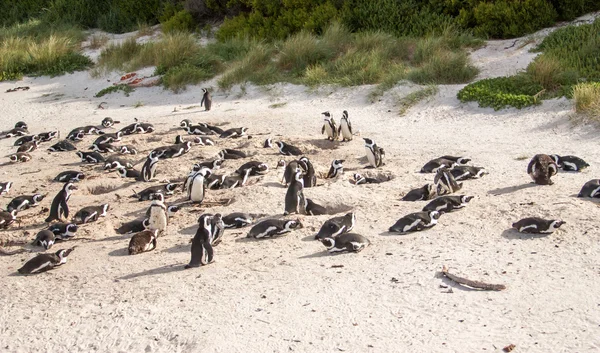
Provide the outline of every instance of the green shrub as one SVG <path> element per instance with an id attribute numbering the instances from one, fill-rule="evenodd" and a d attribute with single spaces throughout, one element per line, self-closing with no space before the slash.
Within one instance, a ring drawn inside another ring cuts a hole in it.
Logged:
<path id="1" fill-rule="evenodd" d="M 196 26 L 195 22 L 190 13 L 186 10 L 182 10 L 174 14 L 171 18 L 164 22 L 162 28 L 164 33 L 181 32 L 192 32 Z"/>
<path id="2" fill-rule="evenodd" d="M 437 52 L 427 59 L 427 61 L 419 68 L 408 73 L 408 79 L 416 83 L 423 84 L 432 84 L 436 83 L 443 84 L 455 84 L 469 82 L 477 76 L 479 70 L 470 63 L 467 54 L 462 52 L 458 53 L 447 51 Z"/>
<path id="3" fill-rule="evenodd" d="M 193 84 L 197 84 L 213 77 L 214 77 L 214 74 L 204 69 L 188 64 L 185 64 L 169 69 L 162 78 L 162 83 L 166 89 L 170 89 L 176 93 L 186 89 L 187 85 Z"/>
<path id="4" fill-rule="evenodd" d="M 574 19 L 579 16 L 589 12 L 600 10 L 600 2 L 593 0 L 550 0 L 550 2 L 558 12 L 559 18 L 560 20 L 569 21 Z"/>
<path id="5" fill-rule="evenodd" d="M 110 86 L 98 92 L 95 96 L 97 98 L 105 96 L 105 95 L 117 92 L 122 91 L 126 97 L 129 97 L 130 93 L 134 91 L 135 91 L 135 89 L 128 85 L 124 84 L 120 84 L 116 85 Z"/>
<path id="6" fill-rule="evenodd" d="M 539 104 L 541 100 L 537 98 L 537 94 L 543 91 L 543 87 L 540 85 L 531 81 L 530 77 L 524 74 L 513 76 L 484 79 L 468 85 L 457 93 L 458 99 L 462 102 L 477 101 L 480 107 L 491 107 L 497 110 L 510 106 L 518 108 Z"/>

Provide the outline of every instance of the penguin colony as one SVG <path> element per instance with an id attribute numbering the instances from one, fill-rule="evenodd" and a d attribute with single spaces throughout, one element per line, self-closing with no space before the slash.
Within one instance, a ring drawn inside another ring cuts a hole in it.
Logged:
<path id="1" fill-rule="evenodd" d="M 129 135 L 155 133 L 153 124 L 136 122 L 117 130 L 115 126 L 120 122 L 107 117 L 97 126 L 85 126 L 70 130 L 65 139 L 46 147 L 47 152 L 76 154 L 82 165 L 90 165 L 145 187 L 131 197 L 148 205 L 144 217 L 125 222 L 114 231 L 120 234 L 133 234 L 126 249 L 130 255 L 137 255 L 160 248 L 160 238 L 170 235 L 169 221 L 179 210 L 204 204 L 206 196 L 212 190 L 245 187 L 260 181 L 262 176 L 270 172 L 269 165 L 240 149 L 224 148 L 214 156 L 190 166 L 188 175 L 159 175 L 161 160 L 177 158 L 205 146 L 218 146 L 222 141 L 251 138 L 246 127 L 223 129 L 215 126 L 186 119 L 178 123 L 183 133 L 193 136 L 191 140 L 179 135 L 167 145 L 143 152 L 134 145 L 123 143 Z M 191 241 L 191 258 L 185 269 L 211 264 L 219 252 L 214 250 L 224 238 L 226 230 L 249 227 L 246 238 L 265 239 L 284 235 L 304 227 L 303 221 L 295 215 L 316 216 L 330 214 L 327 208 L 304 196 L 305 188 L 317 187 L 320 181 L 310 158 L 299 148 L 285 141 L 275 141 L 268 137 L 260 147 L 274 149 L 289 160 L 281 159 L 274 168 L 282 172 L 281 185 L 287 189 L 281 196 L 283 218 L 235 212 L 227 215 L 204 213 L 198 219 L 197 230 Z M 473 196 L 459 194 L 465 180 L 478 179 L 489 173 L 482 167 L 469 165 L 471 159 L 461 156 L 444 155 L 426 162 L 419 172 L 433 174 L 432 182 L 405 192 L 402 201 L 430 201 L 421 209 L 401 217 L 387 229 L 390 234 L 402 234 L 430 229 L 438 223 L 444 214 L 462 209 L 473 200 Z M 79 192 L 78 184 L 86 182 L 87 174 L 79 170 L 59 170 L 53 181 L 63 185 L 54 197 L 37 193 L 15 196 L 0 214 L 0 229 L 8 229 L 18 222 L 20 213 L 51 200 L 44 226 L 38 231 L 31 244 L 45 250 L 76 237 L 78 230 L 107 216 L 111 210 L 110 204 L 90 205 L 72 212 L 68 201 Z M 361 252 L 372 243 L 368 238 L 352 231 L 357 227 L 357 213 L 351 212 L 335 216 L 323 223 L 314 238 L 322 243 L 328 253 Z M 559 169 L 578 173 L 589 166 L 583 159 L 573 156 L 539 154 L 534 156 L 527 167 L 527 172 L 535 184 L 552 185 Z M 54 131 L 30 134 L 26 122 L 18 122 L 13 128 L 0 134 L 1 138 L 15 138 L 15 153 L 7 156 L 10 163 L 24 163 L 32 160 L 42 145 L 60 137 L 60 132 Z M 348 111 L 344 110 L 338 124 L 330 111 L 322 113 L 324 121 L 320 132 L 331 142 L 353 143 L 355 137 Z M 75 247 L 61 249 L 53 253 L 41 253 L 28 261 L 17 271 L 21 274 L 35 274 L 63 265 Z M 563 220 L 526 217 L 513 223 L 512 228 L 521 233 L 551 234 L 565 224 Z M 365 151 L 365 169 L 376 169 L 385 165 L 385 151 L 373 138 L 362 138 Z M 371 175 L 367 171 L 353 173 L 351 181 L 356 187 L 387 182 L 392 176 Z M 333 182 L 344 175 L 344 159 L 333 159 L 323 179 Z M 592 179 L 582 187 L 578 197 L 600 198 L 600 179 Z M 241 164 L 232 174 L 220 174 L 220 166 L 235 164 L 237 159 L 255 159 Z M 202 89 L 202 105 L 207 112 L 211 110 L 212 98 L 208 89 Z M 1 181 L 0 195 L 9 194 L 14 185 L 12 181 Z M 166 204 L 165 199 L 181 192 L 185 199 L 176 204 Z M 84 147 L 87 136 L 95 137 L 91 146 Z M 146 156 L 136 162 L 125 157 L 138 155 Z M 159 185 L 149 184 L 161 180 Z"/>

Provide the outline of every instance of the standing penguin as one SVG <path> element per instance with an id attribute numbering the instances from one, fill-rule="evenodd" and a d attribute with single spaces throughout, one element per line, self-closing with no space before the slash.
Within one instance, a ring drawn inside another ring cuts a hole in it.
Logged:
<path id="1" fill-rule="evenodd" d="M 304 187 L 312 187 L 316 186 L 316 178 L 315 171 L 314 167 L 311 162 L 307 157 L 301 157 L 298 162 L 300 166 L 304 171 L 303 177 L 304 183 Z"/>
<path id="2" fill-rule="evenodd" d="M 203 106 L 204 104 L 205 110 L 206 111 L 210 111 L 212 103 L 212 98 L 210 93 L 207 88 L 202 88 L 203 96 L 201 102 L 201 106 Z"/>
<path id="3" fill-rule="evenodd" d="M 67 219 L 69 215 L 68 201 L 70 197 L 73 190 L 77 190 L 77 187 L 75 187 L 73 181 L 66 182 L 61 190 L 55 197 L 52 202 L 49 215 L 45 222 L 49 223 L 55 220 L 59 221 L 63 218 Z"/>
<path id="4" fill-rule="evenodd" d="M 330 168 L 327 174 L 326 178 L 329 179 L 335 178 L 339 176 L 343 173 L 343 162 L 346 160 L 342 160 L 334 159 L 332 163 Z"/>
<path id="5" fill-rule="evenodd" d="M 211 173 L 210 169 L 206 168 L 201 168 L 199 171 L 193 172 L 189 175 L 184 186 L 188 193 L 188 198 L 190 202 L 196 203 L 200 203 L 203 201 L 205 194 L 205 188 L 204 181 Z"/>
<path id="6" fill-rule="evenodd" d="M 191 252 L 191 259 L 188 265 L 185 266 L 185 270 L 194 267 L 199 267 L 202 265 L 206 265 L 213 262 L 213 250 L 214 232 L 212 220 L 213 220 L 213 216 L 209 214 L 203 214 L 199 220 L 199 227 L 192 241 Z"/>
<path id="7" fill-rule="evenodd" d="M 160 235 L 164 235 L 166 232 L 168 224 L 168 220 L 167 209 L 164 203 L 164 196 L 161 192 L 156 194 L 152 195 L 152 203 L 149 209 L 149 214 L 148 221 L 149 225 L 148 230 L 158 230 L 157 236 Z"/>
<path id="8" fill-rule="evenodd" d="M 303 192 L 304 185 L 304 181 L 302 175 L 302 170 L 298 167 L 295 172 L 294 178 L 290 184 L 286 193 L 285 198 L 285 208 L 284 215 L 287 215 L 291 213 L 297 213 L 302 214 L 306 213 L 306 201 Z"/>
<path id="9" fill-rule="evenodd" d="M 148 182 L 154 179 L 155 174 L 158 161 L 160 157 L 160 152 L 153 150 L 148 156 L 142 168 L 141 173 L 141 179 L 146 182 Z"/>
<path id="10" fill-rule="evenodd" d="M 437 185 L 437 192 L 439 196 L 453 193 L 461 189 L 463 184 L 461 183 L 457 183 L 450 171 L 445 169 L 438 169 L 438 170 L 434 178 L 434 184 Z"/>
<path id="11" fill-rule="evenodd" d="M 342 138 L 342 142 L 349 141 L 353 140 L 352 126 L 348 116 L 348 112 L 344 109 L 342 117 L 340 121 L 340 125 L 338 131 L 338 135 L 343 137 Z"/>
<path id="12" fill-rule="evenodd" d="M 338 136 L 338 130 L 335 121 L 331 116 L 329 112 L 324 112 L 322 113 L 325 117 L 324 122 L 325 120 L 325 122 L 322 128 L 322 134 L 327 134 L 327 136 L 328 140 L 333 141 L 337 140 Z"/>
<path id="13" fill-rule="evenodd" d="M 539 154 L 534 156 L 527 167 L 527 171 L 536 184 L 541 185 L 553 185 L 553 180 L 552 182 L 551 177 L 557 174 L 558 167 L 556 163 L 550 156 L 543 154 Z"/>
<path id="14" fill-rule="evenodd" d="M 54 254 L 40 254 L 26 262 L 19 270 L 18 268 L 18 273 L 23 274 L 34 274 L 43 272 L 47 271 L 64 264 L 67 262 L 67 258 L 74 248 L 64 249 L 58 251 Z"/>
<path id="15" fill-rule="evenodd" d="M 372 168 L 377 168 L 383 165 L 383 158 L 385 154 L 384 150 L 380 147 L 371 139 L 367 138 L 362 138 L 365 142 L 365 146 L 367 157 L 369 163 Z"/>
<path id="16" fill-rule="evenodd" d="M 129 255 L 136 255 L 144 252 L 151 251 L 155 249 L 157 244 L 157 240 L 158 230 L 144 230 L 137 233 L 133 235 L 129 243 L 128 247 L 128 251 Z"/>

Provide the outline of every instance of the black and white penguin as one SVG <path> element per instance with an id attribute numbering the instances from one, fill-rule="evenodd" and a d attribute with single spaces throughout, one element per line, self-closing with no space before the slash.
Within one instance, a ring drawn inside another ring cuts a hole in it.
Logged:
<path id="1" fill-rule="evenodd" d="M 245 227 L 254 223 L 254 218 L 251 214 L 241 213 L 232 213 L 223 217 L 222 218 L 225 228 L 241 228 Z"/>
<path id="2" fill-rule="evenodd" d="M 600 179 L 592 179 L 584 184 L 578 195 L 578 197 L 582 197 L 593 198 L 600 197 Z"/>
<path id="3" fill-rule="evenodd" d="M 111 118 L 110 117 L 106 117 L 102 120 L 101 124 L 104 128 L 108 128 L 113 126 L 116 124 L 120 124 L 120 121 L 115 121 Z"/>
<path id="4" fill-rule="evenodd" d="M 120 130 L 119 130 L 124 136 L 129 135 L 135 134 L 136 133 L 136 129 L 138 125 L 138 123 L 134 123 L 124 127 Z"/>
<path id="5" fill-rule="evenodd" d="M 128 234 L 137 233 L 148 229 L 149 225 L 147 217 L 143 219 L 138 219 L 131 221 L 123 223 L 120 227 L 115 229 L 115 231 L 119 234 Z"/>
<path id="6" fill-rule="evenodd" d="M 459 209 L 463 208 L 475 197 L 471 196 L 462 195 L 458 196 L 442 196 L 435 199 L 427 204 L 422 210 L 427 212 L 432 211 L 437 211 L 441 213 L 447 213 Z"/>
<path id="7" fill-rule="evenodd" d="M 310 199 L 306 198 L 306 214 L 314 216 L 328 214 L 326 208 L 316 203 Z"/>
<path id="8" fill-rule="evenodd" d="M 291 161 L 288 163 L 285 162 L 285 160 L 280 160 L 279 162 L 278 160 L 277 168 L 283 167 L 284 171 L 282 175 L 281 182 L 281 183 L 286 185 L 287 186 L 293 179 L 297 168 L 300 167 L 298 161 L 296 160 Z"/>
<path id="9" fill-rule="evenodd" d="M 327 174 L 326 178 L 328 179 L 332 179 L 341 176 L 343 173 L 343 164 L 346 160 L 340 160 L 336 159 L 332 161 L 331 166 Z"/>
<path id="10" fill-rule="evenodd" d="M 268 165 L 266 163 L 258 161 L 252 161 L 245 163 L 234 172 L 240 175 L 245 175 L 247 169 L 251 169 L 250 170 L 249 176 L 263 175 L 267 173 L 268 173 L 269 169 Z"/>
<path id="11" fill-rule="evenodd" d="M 359 234 L 353 233 L 345 233 L 339 235 L 335 237 L 329 237 L 320 239 L 321 243 L 326 247 L 329 253 L 350 252 L 355 252 L 357 253 L 363 250 L 370 245 L 370 241 L 365 237 Z"/>
<path id="12" fill-rule="evenodd" d="M 138 149 L 131 145 L 121 145 L 120 148 L 119 153 L 122 154 L 129 154 L 134 155 L 138 154 Z"/>
<path id="13" fill-rule="evenodd" d="M 553 185 L 553 180 L 552 182 L 551 177 L 557 174 L 558 167 L 554 160 L 550 156 L 543 154 L 538 154 L 533 157 L 529 164 L 527 168 L 528 173 L 536 184 L 541 185 Z"/>
<path id="14" fill-rule="evenodd" d="M 191 124 L 183 127 L 184 130 L 190 135 L 213 135 L 216 133 L 204 125 L 191 125 Z"/>
<path id="15" fill-rule="evenodd" d="M 193 141 L 194 143 L 202 146 L 215 146 L 216 144 L 215 140 L 212 139 L 212 138 L 204 136 L 198 136 L 193 139 Z"/>
<path id="16" fill-rule="evenodd" d="M 245 186 L 249 178 L 250 173 L 252 169 L 246 169 L 244 174 L 240 174 L 236 173 L 229 175 L 224 176 L 220 176 L 220 189 L 233 189 L 233 188 Z"/>
<path id="17" fill-rule="evenodd" d="M 199 123 L 199 125 L 203 126 L 209 129 L 216 134 L 220 135 L 221 134 L 225 131 L 224 130 L 216 126 L 207 124 L 208 123 Z"/>
<path id="18" fill-rule="evenodd" d="M 238 138 L 246 135 L 248 128 L 244 127 L 240 128 L 233 128 L 226 130 L 221 134 L 220 133 L 220 138 Z"/>
<path id="19" fill-rule="evenodd" d="M 76 142 L 81 141 L 85 138 L 85 134 L 82 131 L 78 130 L 74 132 L 72 132 L 67 136 L 67 140 L 73 141 Z"/>
<path id="20" fill-rule="evenodd" d="M 109 157 L 105 160 L 104 166 L 104 170 L 110 170 L 108 171 L 119 169 L 117 168 L 132 169 L 134 165 L 130 162 L 122 159 L 117 156 L 114 155 Z"/>
<path id="21" fill-rule="evenodd" d="M 79 151 L 75 153 L 77 154 L 76 155 L 81 158 L 81 162 L 85 163 L 94 164 L 101 163 L 105 161 L 105 159 L 100 153 L 96 152 L 87 152 Z"/>
<path id="22" fill-rule="evenodd" d="M 136 192 L 132 197 L 138 198 L 139 201 L 147 201 L 151 200 L 151 196 L 156 193 L 161 193 L 166 196 L 167 195 L 173 195 L 176 190 L 182 185 L 178 183 L 169 183 L 167 184 L 163 184 L 150 187 L 145 189 L 140 192 Z"/>
<path id="23" fill-rule="evenodd" d="M 55 152 L 77 151 L 77 148 L 67 140 L 63 140 L 53 145 L 48 148 L 48 151 Z"/>
<path id="24" fill-rule="evenodd" d="M 304 156 L 305 157 L 301 157 L 298 161 L 299 166 L 303 169 L 303 173 L 304 187 L 315 187 L 317 184 L 317 179 L 314 167 L 311 162 L 308 158 Z"/>
<path id="25" fill-rule="evenodd" d="M 205 178 L 206 186 L 207 189 L 215 190 L 223 188 L 223 184 L 224 184 L 227 177 L 226 175 L 221 175 L 212 173 Z"/>
<path id="26" fill-rule="evenodd" d="M 74 249 L 73 247 L 69 249 L 62 249 L 53 254 L 40 254 L 31 259 L 25 263 L 22 267 L 18 269 L 18 273 L 23 274 L 35 274 L 47 271 L 64 264 L 67 262 L 67 258 Z"/>
<path id="27" fill-rule="evenodd" d="M 210 171 L 218 170 L 223 165 L 224 161 L 223 159 L 215 159 L 213 160 L 207 161 L 199 163 L 194 164 L 193 168 L 195 172 L 196 171 L 200 170 L 202 168 L 206 168 L 212 170 Z"/>
<path id="28" fill-rule="evenodd" d="M 10 155 L 9 156 L 9 161 L 12 163 L 24 163 L 29 161 L 33 158 L 32 157 L 30 154 L 26 153 L 19 153 L 21 152 Z"/>
<path id="29" fill-rule="evenodd" d="M 122 167 L 118 167 L 117 166 L 116 171 L 121 178 L 129 178 L 134 179 L 139 181 L 143 181 L 142 177 L 141 176 L 141 172 L 133 169 L 127 169 Z"/>
<path id="30" fill-rule="evenodd" d="M 223 149 L 218 153 L 217 157 L 222 160 L 233 159 L 242 159 L 248 157 L 246 153 L 245 152 L 233 149 Z"/>
<path id="31" fill-rule="evenodd" d="M 171 146 L 165 150 L 161 157 L 163 159 L 172 158 L 176 158 L 181 156 L 187 153 L 191 150 L 192 144 L 191 140 L 181 144 L 178 144 Z"/>
<path id="32" fill-rule="evenodd" d="M 267 138 L 264 142 L 263 144 L 263 148 L 271 148 L 273 147 L 272 143 L 272 139 L 271 138 Z"/>
<path id="33" fill-rule="evenodd" d="M 11 212 L 1 211 L 0 212 L 0 229 L 5 229 L 10 225 L 16 221 L 17 210 L 12 210 Z"/>
<path id="34" fill-rule="evenodd" d="M 471 159 L 466 157 L 457 157 L 455 156 L 445 155 L 439 158 L 453 161 L 457 163 L 457 165 L 465 165 L 471 161 Z"/>
<path id="35" fill-rule="evenodd" d="M 555 162 L 557 166 L 565 171 L 577 171 L 575 172 L 582 171 L 590 165 L 582 159 L 578 157 L 570 155 L 566 156 L 560 156 L 555 154 L 549 155 Z"/>
<path id="36" fill-rule="evenodd" d="M 423 173 L 435 173 L 440 169 L 451 169 L 458 165 L 459 164 L 455 161 L 443 158 L 437 158 L 428 162 L 422 167 L 420 172 Z"/>
<path id="37" fill-rule="evenodd" d="M 134 133 L 144 134 L 151 133 L 155 131 L 155 127 L 152 124 L 148 123 L 137 123 L 135 128 Z"/>
<path id="38" fill-rule="evenodd" d="M 28 134 L 28 130 L 27 129 L 19 128 L 14 128 L 10 130 L 3 133 L 2 138 L 10 138 L 15 137 L 24 136 Z"/>
<path id="39" fill-rule="evenodd" d="M 548 220 L 538 217 L 530 217 L 522 219 L 517 222 L 512 224 L 513 228 L 522 233 L 538 233 L 547 234 L 552 233 L 566 223 L 566 222 L 559 220 Z"/>
<path id="40" fill-rule="evenodd" d="M 14 209 L 19 212 L 29 209 L 29 208 L 38 206 L 41 201 L 45 198 L 45 195 L 37 194 L 32 195 L 26 195 L 17 197 L 12 200 L 7 206 L 7 211 L 11 213 Z"/>
<path id="41" fill-rule="evenodd" d="M 100 145 L 109 144 L 115 142 L 119 142 L 123 139 L 121 139 L 122 136 L 122 132 L 118 131 L 114 133 L 107 133 L 99 136 L 93 143 L 93 145 Z"/>
<path id="42" fill-rule="evenodd" d="M 485 175 L 489 174 L 483 167 L 465 166 L 458 166 L 453 168 L 450 172 L 457 182 L 458 181 L 473 179 L 477 179 Z"/>
<path id="43" fill-rule="evenodd" d="M 303 192 L 304 186 L 304 182 L 301 169 L 297 167 L 294 178 L 288 187 L 285 197 L 285 205 L 284 216 L 292 213 L 305 214 L 306 212 L 306 200 Z"/>
<path id="44" fill-rule="evenodd" d="M 269 219 L 262 221 L 253 226 L 247 235 L 247 238 L 254 238 L 256 239 L 267 238 L 288 233 L 294 230 L 303 228 L 302 223 L 298 220 L 286 220 Z"/>
<path id="45" fill-rule="evenodd" d="M 50 249 L 55 242 L 55 235 L 52 231 L 48 230 L 42 230 L 37 233 L 36 237 L 33 242 L 33 245 L 38 246 L 44 247 L 46 251 L 47 250 Z"/>
<path id="46" fill-rule="evenodd" d="M 366 177 L 356 172 L 353 176 L 355 185 L 368 184 L 376 184 L 381 183 L 385 180 L 383 180 L 376 178 Z"/>
<path id="47" fill-rule="evenodd" d="M 115 146 L 109 143 L 105 143 L 103 144 L 94 144 L 89 147 L 89 150 L 100 153 L 114 153 L 118 151 L 119 151 L 120 147 Z"/>
<path id="48" fill-rule="evenodd" d="M 52 180 L 59 182 L 66 183 L 64 182 L 72 181 L 77 182 L 85 179 L 85 174 L 81 172 L 77 171 L 65 171 L 60 173 Z"/>
<path id="49" fill-rule="evenodd" d="M 132 236 L 129 243 L 128 248 L 128 255 L 135 255 L 140 254 L 144 252 L 151 251 L 156 249 L 157 243 L 158 230 L 142 230 Z"/>
<path id="50" fill-rule="evenodd" d="M 185 190 L 187 190 L 188 200 L 194 203 L 200 203 L 203 201 L 205 194 L 205 187 L 204 182 L 205 178 L 211 174 L 210 169 L 203 168 L 198 171 L 190 173 L 186 181 L 185 186 Z"/>
<path id="51" fill-rule="evenodd" d="M 22 129 L 26 131 L 28 130 L 28 125 L 27 123 L 23 121 L 18 121 L 14 126 L 14 128 Z"/>
<path id="52" fill-rule="evenodd" d="M 9 193 L 13 183 L 11 182 L 4 182 L 0 183 L 0 195 L 4 195 L 8 193 Z"/>
<path id="53" fill-rule="evenodd" d="M 168 224 L 168 220 L 167 209 L 164 203 L 164 196 L 162 193 L 158 193 L 151 196 L 152 202 L 149 208 L 148 213 L 149 213 L 148 217 L 149 230 L 158 230 L 157 235 L 164 235 L 166 232 Z"/>
<path id="54" fill-rule="evenodd" d="M 437 196 L 437 185 L 433 184 L 427 184 L 423 186 L 423 187 L 411 190 L 402 198 L 402 201 L 412 201 L 431 200 Z"/>
<path id="55" fill-rule="evenodd" d="M 201 104 L 201 108 L 204 104 L 205 110 L 206 111 L 210 111 L 212 103 L 212 98 L 210 93 L 207 88 L 202 88 L 203 95 L 202 97 Z"/>
<path id="56" fill-rule="evenodd" d="M 318 240 L 326 238 L 332 238 L 337 236 L 341 234 L 350 232 L 354 227 L 356 223 L 356 215 L 353 211 L 343 216 L 335 217 L 328 220 L 322 225 L 319 231 L 314 238 Z"/>
<path id="57" fill-rule="evenodd" d="M 342 142 L 349 141 L 353 139 L 352 125 L 349 119 L 348 112 L 344 110 L 340 121 L 340 125 L 338 129 L 338 136 L 342 136 Z"/>
<path id="58" fill-rule="evenodd" d="M 156 151 L 151 151 L 142 167 L 141 172 L 141 180 L 145 182 L 149 182 L 154 179 L 158 162 L 160 157 L 160 153 Z"/>
<path id="59" fill-rule="evenodd" d="M 39 142 L 48 142 L 59 137 L 59 131 L 51 131 L 47 132 L 41 133 L 35 136 L 38 136 Z"/>
<path id="60" fill-rule="evenodd" d="M 75 236 L 75 234 L 78 230 L 78 226 L 73 223 L 54 223 L 48 227 L 48 230 L 52 232 L 57 240 L 66 240 L 71 238 Z"/>
<path id="61" fill-rule="evenodd" d="M 383 158 L 385 155 L 383 148 L 379 147 L 372 139 L 366 138 L 362 138 L 365 142 L 365 147 L 367 158 L 369 163 L 372 168 L 376 168 L 380 167 L 384 165 Z"/>
<path id="62" fill-rule="evenodd" d="M 32 140 L 34 141 L 27 142 L 18 147 L 17 152 L 20 153 L 29 153 L 34 151 L 38 148 L 39 144 L 40 143 L 36 140 Z"/>
<path id="63" fill-rule="evenodd" d="M 437 211 L 431 211 L 425 212 L 418 212 L 409 214 L 401 218 L 391 227 L 389 229 L 390 232 L 397 232 L 402 234 L 410 232 L 419 231 L 430 228 L 436 225 L 441 214 Z"/>
<path id="64" fill-rule="evenodd" d="M 338 129 L 334 119 L 333 118 L 329 112 L 324 112 L 321 114 L 325 116 L 324 120 L 325 122 L 322 128 L 322 134 L 327 134 L 327 139 L 331 141 L 333 141 L 337 140 L 338 136 Z"/>
<path id="65" fill-rule="evenodd" d="M 24 136 L 19 138 L 14 142 L 13 146 L 20 146 L 26 143 L 28 143 L 34 141 L 39 141 L 40 139 L 38 135 L 27 135 L 29 136 Z"/>
<path id="66" fill-rule="evenodd" d="M 85 224 L 95 222 L 101 217 L 105 217 L 109 208 L 109 204 L 104 204 L 97 206 L 91 206 L 85 207 L 78 211 L 73 218 L 73 222 L 76 224 Z"/>
<path id="67" fill-rule="evenodd" d="M 215 230 L 213 226 L 213 215 L 205 214 L 199 218 L 199 227 L 192 241 L 191 252 L 191 259 L 188 265 L 185 266 L 186 269 L 197 267 L 210 264 L 214 259 L 214 253 L 213 249 L 214 235 Z"/>
<path id="68" fill-rule="evenodd" d="M 461 183 L 457 183 L 450 171 L 445 169 L 438 169 L 434 178 L 434 182 L 437 186 L 437 194 L 441 196 L 447 194 L 451 194 L 461 189 L 463 184 Z"/>
<path id="69" fill-rule="evenodd" d="M 83 127 L 79 127 L 74 129 L 70 131 L 66 138 L 69 140 L 76 141 L 80 141 L 85 135 L 98 134 L 99 134 L 99 130 L 97 127 L 93 126 L 85 126 Z"/>
<path id="70" fill-rule="evenodd" d="M 284 155 L 293 156 L 299 156 L 303 154 L 303 153 L 299 148 L 292 145 L 286 143 L 282 141 L 275 142 L 278 147 L 280 154 Z"/>
<path id="71" fill-rule="evenodd" d="M 73 191 L 78 189 L 71 180 L 64 184 L 62 189 L 58 193 L 53 200 L 51 206 L 49 215 L 44 222 L 49 223 L 55 220 L 59 221 L 63 218 L 68 219 L 69 215 L 69 211 L 68 202 Z"/>

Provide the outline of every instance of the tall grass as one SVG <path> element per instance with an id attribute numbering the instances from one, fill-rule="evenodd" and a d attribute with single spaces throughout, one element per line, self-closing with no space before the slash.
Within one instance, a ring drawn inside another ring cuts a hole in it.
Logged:
<path id="1" fill-rule="evenodd" d="M 595 120 L 600 120 L 600 83 L 596 82 L 591 83 L 581 83 L 573 87 L 573 94 L 576 112 L 584 114 Z"/>

